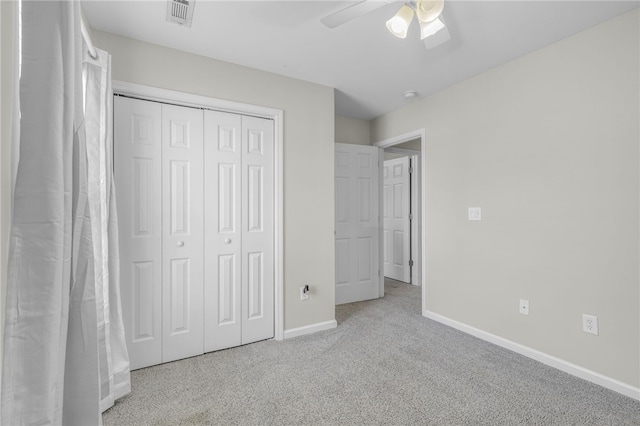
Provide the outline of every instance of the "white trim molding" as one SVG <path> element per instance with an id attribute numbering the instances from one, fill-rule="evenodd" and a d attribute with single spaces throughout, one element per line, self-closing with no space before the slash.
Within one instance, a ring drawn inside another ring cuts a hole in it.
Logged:
<path id="1" fill-rule="evenodd" d="M 284 331 L 284 338 L 287 339 L 304 335 L 310 334 L 321 331 L 332 329 L 337 327 L 337 321 L 335 320 L 328 321 L 312 324 L 306 326 L 290 329 Z"/>
<path id="2" fill-rule="evenodd" d="M 421 129 L 415 130 L 404 134 L 381 141 L 374 143 L 374 146 L 381 148 L 385 148 L 400 144 L 406 142 L 417 139 L 421 139 L 423 142 L 425 138 L 425 129 L 423 128 Z"/>
<path id="3" fill-rule="evenodd" d="M 232 101 L 171 90 L 121 81 L 117 80 L 113 80 L 112 85 L 114 93 L 154 101 L 166 103 L 168 101 L 177 105 L 211 109 L 218 111 L 242 114 L 274 119 L 278 116 L 282 119 L 283 114 L 282 110 L 269 107 L 259 106 Z"/>
<path id="4" fill-rule="evenodd" d="M 274 340 L 284 340 L 284 263 L 283 240 L 284 225 L 283 216 L 284 209 L 283 150 L 283 120 L 284 114 L 283 110 L 269 107 L 259 106 L 203 96 L 154 87 L 115 80 L 112 83 L 114 93 L 153 101 L 166 102 L 184 106 L 208 109 L 266 118 L 274 120 L 274 210 L 275 232 L 274 251 L 274 282 L 275 286 L 274 301 Z"/>
<path id="5" fill-rule="evenodd" d="M 512 341 L 468 325 L 427 310 L 423 310 L 423 316 L 427 318 L 451 327 L 480 339 L 517 353 L 574 376 L 601 386 L 636 400 L 640 400 L 640 388 L 635 387 L 612 378 L 577 365 L 567 361 L 539 351 Z"/>

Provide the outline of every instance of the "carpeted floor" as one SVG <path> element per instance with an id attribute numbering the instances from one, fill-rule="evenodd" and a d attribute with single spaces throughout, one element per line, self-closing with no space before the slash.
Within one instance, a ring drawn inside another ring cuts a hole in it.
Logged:
<path id="1" fill-rule="evenodd" d="M 265 341 L 132 372 L 132 393 L 119 401 L 103 415 L 104 425 L 382 425 L 640 425 L 640 402 L 628 398 L 422 317 L 420 305 L 420 288 L 387 280 L 385 298 L 335 307 L 338 328 L 281 342 Z"/>

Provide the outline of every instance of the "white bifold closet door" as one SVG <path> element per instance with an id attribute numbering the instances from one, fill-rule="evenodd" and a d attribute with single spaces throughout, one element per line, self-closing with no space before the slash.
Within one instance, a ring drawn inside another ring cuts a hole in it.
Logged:
<path id="1" fill-rule="evenodd" d="M 119 220 L 119 236 L 121 259 L 121 293 L 126 342 L 130 357 L 131 368 L 135 369 L 162 362 L 162 229 L 162 186 L 161 105 L 157 103 L 114 97 L 114 174 L 117 190 L 117 205 Z"/>
<path id="2" fill-rule="evenodd" d="M 203 134 L 202 111 L 190 108 L 167 105 L 146 101 L 116 97 L 114 103 L 115 135 L 115 178 L 119 191 L 117 200 L 120 220 L 121 264 L 123 315 L 127 329 L 125 334 L 131 357 L 132 369 L 179 359 L 203 352 L 203 308 L 202 304 L 203 280 L 203 192 L 202 169 Z"/>
<path id="3" fill-rule="evenodd" d="M 120 228 L 122 301 L 125 331 L 132 369 L 139 368 L 274 337 L 274 285 L 273 124 L 271 120 L 121 97 L 114 99 L 115 174 Z"/>
<path id="4" fill-rule="evenodd" d="M 205 214 L 207 221 L 205 240 L 205 351 L 211 351 L 271 338 L 274 334 L 273 254 L 274 250 L 273 183 L 273 124 L 271 120 L 212 111 L 205 111 L 205 179 L 207 190 L 205 194 Z"/>
<path id="5" fill-rule="evenodd" d="M 203 122 L 202 111 L 198 109 L 162 104 L 162 206 L 163 228 L 163 312 L 163 339 L 162 362 L 167 362 L 203 353 L 203 306 L 202 302 L 203 286 L 203 236 L 204 232 L 203 213 Z"/>

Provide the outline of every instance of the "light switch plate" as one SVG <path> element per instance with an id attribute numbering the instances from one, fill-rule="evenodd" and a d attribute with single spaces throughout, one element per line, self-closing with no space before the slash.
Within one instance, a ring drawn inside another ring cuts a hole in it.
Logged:
<path id="1" fill-rule="evenodd" d="M 481 219 L 481 208 L 479 207 L 470 207 L 468 210 L 468 220 L 473 221 L 480 221 Z"/>

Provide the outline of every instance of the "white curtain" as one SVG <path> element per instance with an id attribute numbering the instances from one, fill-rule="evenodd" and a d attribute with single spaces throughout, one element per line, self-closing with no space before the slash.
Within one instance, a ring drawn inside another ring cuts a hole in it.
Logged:
<path id="1" fill-rule="evenodd" d="M 22 65 L 20 83 L 20 139 L 13 149 L 20 149 L 16 169 L 9 260 L 1 404 L 1 420 L 4 425 L 37 424 L 89 425 L 100 423 L 102 410 L 113 404 L 114 399 L 129 391 L 129 371 L 119 299 L 117 236 L 113 183 L 110 162 L 110 131 L 109 56 L 101 51 L 96 61 L 83 61 L 79 3 L 68 1 L 27 1 L 22 3 Z"/>
<path id="2" fill-rule="evenodd" d="M 112 156 L 112 119 L 111 58 L 108 52 L 96 48 L 98 58 L 92 58 L 87 49 L 84 49 L 83 75 L 85 82 L 85 131 L 87 148 L 89 205 L 92 227 L 96 297 L 98 309 L 97 313 L 100 383 L 100 406 L 102 411 L 112 406 L 116 399 L 130 392 L 129 360 L 126 347 L 120 297 L 118 237 L 115 190 L 113 174 Z"/>

